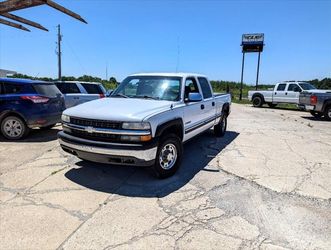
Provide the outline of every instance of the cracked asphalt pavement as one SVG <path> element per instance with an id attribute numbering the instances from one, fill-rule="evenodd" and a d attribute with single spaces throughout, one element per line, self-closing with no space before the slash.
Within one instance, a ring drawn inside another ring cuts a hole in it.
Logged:
<path id="1" fill-rule="evenodd" d="M 62 151 L 56 140 L 56 133 L 60 130 L 59 126 L 47 131 L 34 130 L 28 139 L 18 142 L 10 142 L 0 139 L 0 249 L 331 249 L 331 123 L 313 119 L 308 113 L 290 110 L 262 108 L 254 108 L 247 105 L 233 104 L 226 135 L 222 138 L 215 138 L 211 132 L 204 133 L 186 144 L 182 165 L 176 176 L 163 180 L 155 179 L 150 169 L 145 168 L 113 166 L 84 162 Z"/>

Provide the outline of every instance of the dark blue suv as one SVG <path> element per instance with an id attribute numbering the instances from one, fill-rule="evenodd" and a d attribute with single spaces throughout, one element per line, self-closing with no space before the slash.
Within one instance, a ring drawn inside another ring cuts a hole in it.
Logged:
<path id="1" fill-rule="evenodd" d="M 56 84 L 51 83 L 26 79 L 20 79 L 0 78 L 0 120 L 1 132 L 4 137 L 11 140 L 20 139 L 26 136 L 31 128 L 39 127 L 40 128 L 50 128 L 60 121 L 62 112 L 65 108 L 63 95 L 55 85 Z"/>

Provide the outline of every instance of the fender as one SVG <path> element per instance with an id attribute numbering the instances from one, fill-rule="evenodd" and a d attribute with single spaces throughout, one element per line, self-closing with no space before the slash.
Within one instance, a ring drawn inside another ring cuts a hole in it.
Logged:
<path id="1" fill-rule="evenodd" d="M 321 112 L 324 112 L 327 106 L 328 107 L 330 104 L 331 106 L 331 99 L 326 99 L 328 100 L 325 100 L 323 105 L 322 108 Z"/>
<path id="2" fill-rule="evenodd" d="M 160 137 L 164 131 L 165 131 L 172 128 L 177 129 L 179 133 L 180 132 L 179 136 L 182 140 L 183 136 L 183 128 L 184 130 L 183 122 L 181 118 L 176 118 L 176 119 L 168 121 L 162 124 L 160 124 L 158 125 L 156 130 L 155 137 Z"/>
<path id="3" fill-rule="evenodd" d="M 11 114 L 14 115 L 18 116 L 22 119 L 23 119 L 24 122 L 27 123 L 27 121 L 23 115 L 19 112 L 18 112 L 15 110 L 6 110 L 1 113 L 0 114 L 0 122 L 6 117 Z"/>

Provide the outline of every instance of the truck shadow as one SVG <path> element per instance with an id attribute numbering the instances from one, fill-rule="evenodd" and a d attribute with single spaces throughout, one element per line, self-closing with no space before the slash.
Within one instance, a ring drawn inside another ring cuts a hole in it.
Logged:
<path id="1" fill-rule="evenodd" d="M 320 118 L 311 116 L 301 116 L 301 118 L 312 121 L 317 121 L 326 122 L 330 122 L 327 120 L 323 117 Z"/>
<path id="2" fill-rule="evenodd" d="M 66 178 L 82 186 L 98 191 L 132 197 L 163 197 L 179 189 L 190 181 L 199 171 L 203 170 L 211 172 L 217 172 L 220 170 L 205 169 L 209 162 L 237 137 L 239 133 L 232 131 L 228 131 L 223 138 L 216 138 L 210 130 L 193 139 L 184 145 L 184 153 L 181 167 L 175 175 L 169 178 L 160 180 L 155 177 L 151 168 L 145 168 L 120 166 L 101 164 L 84 161 L 80 161 L 76 163 L 77 168 L 72 168 L 65 173 Z"/>

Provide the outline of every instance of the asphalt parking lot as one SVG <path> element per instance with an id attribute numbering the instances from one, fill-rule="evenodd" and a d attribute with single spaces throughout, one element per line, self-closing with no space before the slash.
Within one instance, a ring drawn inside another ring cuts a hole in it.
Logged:
<path id="1" fill-rule="evenodd" d="M 289 110 L 262 108 L 254 108 L 247 105 L 233 104 L 226 137 L 216 139 L 210 131 L 186 143 L 183 162 L 179 172 L 169 179 L 157 180 L 149 169 L 143 168 L 113 166 L 84 162 L 63 152 L 56 141 L 56 135 L 60 126 L 48 131 L 34 131 L 28 139 L 20 142 L 10 142 L 0 139 L 0 249 L 187 249 L 331 249 L 331 123 L 311 118 L 309 113 Z"/>

